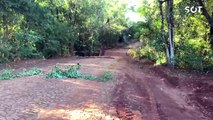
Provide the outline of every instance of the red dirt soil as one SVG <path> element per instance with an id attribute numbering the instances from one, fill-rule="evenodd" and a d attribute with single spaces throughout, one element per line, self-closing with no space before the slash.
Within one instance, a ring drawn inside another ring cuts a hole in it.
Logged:
<path id="1" fill-rule="evenodd" d="M 102 82 L 74 79 L 47 79 L 43 76 L 35 76 L 19 78 L 5 81 L 0 81 L 0 120 L 83 120 L 212 120 L 213 116 L 213 76 L 209 75 L 201 75 L 197 73 L 185 72 L 178 70 L 171 70 L 162 66 L 154 66 L 154 65 L 144 61 L 139 62 L 131 59 L 126 56 L 126 49 L 105 50 L 105 56 L 99 57 L 83 57 L 61 58 L 45 60 L 29 60 L 12 63 L 6 67 L 16 68 L 16 71 L 20 71 L 24 68 L 29 69 L 33 67 L 36 67 L 46 72 L 50 71 L 54 66 L 56 64 L 62 66 L 72 65 L 78 63 L 82 64 L 82 72 L 88 74 L 99 75 L 102 71 L 107 70 L 112 72 L 116 76 L 115 80 L 107 82 Z"/>

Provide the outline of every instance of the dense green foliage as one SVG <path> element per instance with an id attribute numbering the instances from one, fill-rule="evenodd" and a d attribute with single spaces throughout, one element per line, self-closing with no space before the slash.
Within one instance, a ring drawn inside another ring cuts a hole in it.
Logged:
<path id="1" fill-rule="evenodd" d="M 114 78 L 113 74 L 109 71 L 103 71 L 99 77 L 99 80 L 103 82 L 106 82 L 114 79 Z"/>
<path id="2" fill-rule="evenodd" d="M 78 65 L 68 66 L 64 69 L 59 68 L 57 65 L 56 65 L 54 69 L 51 69 L 53 70 L 49 72 L 46 76 L 48 78 L 71 78 L 78 79 L 76 78 L 84 79 L 93 80 L 97 78 L 96 76 L 90 75 L 83 75 L 80 71 L 81 66 L 80 64 L 76 64 Z"/>
<path id="3" fill-rule="evenodd" d="M 0 79 L 5 80 L 7 80 L 12 79 L 16 77 L 13 73 L 14 70 L 10 69 L 6 69 L 8 70 L 4 70 L 2 74 L 0 74 Z"/>
<path id="4" fill-rule="evenodd" d="M 46 74 L 47 79 L 48 78 L 67 78 L 82 79 L 91 80 L 95 80 L 103 82 L 106 82 L 114 79 L 114 78 L 111 72 L 107 71 L 103 71 L 100 75 L 100 76 L 89 75 L 85 75 L 81 73 L 80 68 L 81 70 L 81 66 L 80 64 L 76 64 L 78 65 L 68 66 L 64 69 L 63 69 L 56 65 L 48 74 Z"/>
<path id="5" fill-rule="evenodd" d="M 0 2 L 0 63 L 7 61 L 12 61 L 21 59 L 32 58 L 43 58 L 41 57 L 49 58 L 55 56 L 67 56 L 72 55 L 75 53 L 79 55 L 81 54 L 86 55 L 92 55 L 102 49 L 107 47 L 111 47 L 116 43 L 121 30 L 125 29 L 126 24 L 125 21 L 124 16 L 126 8 L 124 4 L 116 0 L 109 1 L 107 0 L 5 0 Z"/>
<path id="6" fill-rule="evenodd" d="M 205 18 L 201 13 L 186 13 L 185 8 L 187 6 L 194 6 L 198 5 L 195 0 L 194 2 L 179 0 L 175 0 L 174 6 L 175 24 L 175 56 L 176 66 L 182 68 L 189 68 L 199 70 L 207 70 L 213 68 L 213 53 L 212 48 L 210 43 L 209 34 L 210 30 L 208 26 L 208 22 Z M 154 3 L 150 3 L 146 0 L 143 0 L 142 6 L 138 9 L 138 13 L 145 17 L 144 21 L 139 22 L 134 24 L 131 28 L 134 34 L 134 39 L 139 39 L 142 41 L 143 45 L 138 56 L 139 58 L 146 57 L 150 59 L 157 62 L 157 64 L 166 63 L 166 58 L 165 49 L 163 43 L 161 35 L 161 23 L 159 6 L 158 1 L 152 2 Z M 212 11 L 212 7 L 211 9 L 212 1 L 210 0 L 206 0 L 205 3 L 207 9 L 210 14 Z M 166 39 L 168 40 L 168 35 L 165 34 Z M 165 5 L 163 8 L 165 12 Z M 165 30 L 168 31 L 167 27 Z"/>
<path id="7" fill-rule="evenodd" d="M 15 69 L 5 69 L 0 75 L 0 80 L 8 80 L 12 79 L 17 78 L 28 76 L 39 75 L 45 75 L 47 79 L 48 77 L 49 79 L 54 78 L 61 79 L 66 78 L 81 79 L 90 80 L 94 80 L 102 82 L 105 82 L 110 81 L 114 79 L 114 77 L 112 73 L 108 71 L 103 71 L 99 76 L 89 75 L 82 74 L 80 70 L 81 68 L 81 66 L 78 62 L 76 65 L 68 66 L 64 69 L 60 68 L 60 66 L 56 65 L 55 66 L 53 69 L 46 74 L 41 70 L 37 68 L 34 67 L 34 68 L 28 70 L 24 69 L 22 72 L 18 72 L 14 73 Z"/>
<path id="8" fill-rule="evenodd" d="M 114 47 L 118 41 L 119 38 L 122 38 L 121 31 L 124 31 L 127 27 L 132 26 L 127 30 L 132 31 L 132 38 L 139 40 L 143 43 L 143 47 L 135 52 L 133 51 L 135 50 L 129 51 L 132 56 L 141 58 L 145 57 L 156 62 L 158 64 L 168 63 L 168 51 L 165 50 L 165 44 L 170 43 L 171 38 L 168 34 L 170 30 L 168 22 L 168 10 L 166 2 L 171 1 L 171 0 L 163 1 L 166 3 L 161 6 L 159 0 L 143 0 L 139 8 L 135 8 L 132 5 L 132 10 L 137 12 L 142 16 L 143 20 L 137 23 L 129 22 L 125 17 L 126 12 L 129 8 L 127 3 L 131 1 L 131 0 L 65 0 L 2 0 L 0 4 L 0 64 L 4 62 L 33 58 L 50 58 L 56 56 L 64 56 L 79 55 L 83 56 L 92 55 L 97 55 L 104 49 Z M 177 67 L 194 69 L 199 70 L 207 70 L 213 68 L 213 55 L 212 46 L 210 43 L 212 37 L 208 34 L 213 34 L 213 29 L 210 33 L 209 23 L 213 25 L 213 16 L 211 20 L 207 20 L 207 16 L 201 13 L 187 13 L 185 9 L 186 6 L 196 6 L 200 5 L 201 0 L 183 1 L 185 0 L 173 0 L 174 2 L 173 8 L 175 21 L 174 24 L 174 41 L 175 45 L 174 48 L 175 56 L 169 59 L 174 60 Z M 211 15 L 213 2 L 210 0 L 205 0 L 204 3 L 206 11 Z M 162 24 L 161 13 L 159 8 L 162 8 L 164 19 L 165 32 L 162 32 Z M 11 70 L 5 71 L 5 75 L 10 76 Z M 165 35 L 166 42 L 162 40 L 162 35 Z"/>
<path id="9" fill-rule="evenodd" d="M 33 67 L 35 68 L 33 68 L 29 70 L 24 70 L 24 71 L 17 74 L 16 77 L 20 77 L 29 76 L 38 75 L 42 75 L 45 73 L 43 71 L 39 70 L 40 69 Z"/>
<path id="10" fill-rule="evenodd" d="M 45 73 L 37 68 L 33 68 L 29 70 L 25 70 L 21 72 L 15 74 L 14 71 L 14 69 L 7 69 L 3 71 L 4 72 L 0 74 L 0 79 L 5 80 L 7 80 L 21 77 L 28 76 L 38 75 L 42 75 Z"/>

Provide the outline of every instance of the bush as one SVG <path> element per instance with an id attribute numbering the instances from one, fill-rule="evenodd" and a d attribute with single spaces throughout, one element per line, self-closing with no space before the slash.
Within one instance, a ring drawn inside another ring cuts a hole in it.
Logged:
<path id="1" fill-rule="evenodd" d="M 176 54 L 176 58 L 177 64 L 180 68 L 189 68 L 197 70 L 207 70 L 212 68 L 213 66 L 213 53 L 211 49 L 211 47 L 209 43 L 203 40 L 198 40 L 193 39 L 186 41 L 178 47 Z"/>
<path id="2" fill-rule="evenodd" d="M 42 58 L 43 55 L 37 50 L 36 45 L 36 41 L 37 43 L 39 41 L 43 39 L 42 38 L 39 34 L 34 31 L 30 31 L 28 32 L 20 30 L 15 33 L 15 38 L 16 44 L 12 44 L 10 45 L 14 45 L 13 48 L 17 53 L 16 53 L 18 58 L 19 56 L 21 59 L 32 58 Z"/>
<path id="3" fill-rule="evenodd" d="M 5 69 L 1 75 L 0 73 L 0 79 L 5 80 L 7 80 L 12 79 L 16 77 L 17 76 L 13 74 L 14 69 L 6 69 L 6 71 Z"/>
<path id="4" fill-rule="evenodd" d="M 42 75 L 45 73 L 37 68 L 33 68 L 29 70 L 23 70 L 25 71 L 15 74 L 14 73 L 14 69 L 8 69 L 4 70 L 2 74 L 0 74 L 0 79 L 7 80 L 21 77 L 28 76 L 38 75 Z"/>
<path id="5" fill-rule="evenodd" d="M 65 78 L 83 79 L 90 80 L 94 80 L 104 82 L 106 82 L 114 79 L 114 77 L 111 72 L 107 71 L 103 71 L 98 77 L 93 75 L 87 75 L 81 74 L 80 70 L 81 66 L 80 64 L 76 64 L 78 65 L 68 66 L 64 69 L 59 68 L 57 65 L 48 73 L 46 74 L 46 78 L 60 78 L 58 79 Z M 15 79 L 13 78 L 18 78 L 26 76 L 41 75 L 45 75 L 43 71 L 42 71 L 37 68 L 33 68 L 29 70 L 23 70 L 23 72 L 21 72 L 14 74 L 14 69 L 8 69 L 4 70 L 2 74 L 0 74 L 0 79 L 4 80 Z"/>
<path id="6" fill-rule="evenodd" d="M 33 68 L 29 70 L 24 70 L 24 71 L 17 74 L 16 77 L 30 76 L 37 75 L 42 75 L 45 73 L 43 71 L 39 70 L 40 69 L 33 67 L 35 68 Z"/>
<path id="7" fill-rule="evenodd" d="M 56 65 L 54 69 L 45 76 L 48 78 L 72 78 L 76 79 L 78 78 L 83 79 L 94 80 L 98 77 L 91 75 L 85 75 L 81 74 L 80 70 L 81 66 L 82 65 L 79 64 L 75 65 L 66 67 L 64 70 L 61 69 Z"/>
<path id="8" fill-rule="evenodd" d="M 128 50 L 127 53 L 127 54 L 133 58 L 138 58 L 140 55 L 140 48 L 132 48 Z"/>
<path id="9" fill-rule="evenodd" d="M 183 29 L 183 26 L 179 28 L 179 27 L 176 28 L 175 43 L 175 55 L 176 67 L 180 68 L 197 70 L 204 71 L 211 69 L 213 69 L 213 52 L 210 44 L 207 39 L 206 33 L 208 32 L 206 29 L 205 25 L 200 21 L 197 18 L 190 21 L 189 23 L 188 21 L 184 21 L 188 23 L 185 26 L 189 25 L 187 29 Z M 161 36 L 159 24 L 158 25 L 156 21 L 149 22 L 149 21 L 145 23 L 138 23 L 134 26 L 132 27 L 133 31 L 133 36 L 136 36 L 136 39 L 140 39 L 140 40 L 143 44 L 139 54 L 138 55 L 136 50 L 130 50 L 129 53 L 134 57 L 144 58 L 148 58 L 150 60 L 154 61 L 158 64 L 162 64 L 166 62 L 165 47 L 164 49 L 163 43 L 161 39 Z M 164 37 L 168 40 L 168 35 Z M 191 21 L 196 23 L 192 25 Z M 199 25 L 201 27 L 196 27 Z M 193 28 L 197 28 L 196 30 Z M 187 31 L 192 30 L 189 32 Z M 140 33 L 140 38 L 139 36 Z"/>
<path id="10" fill-rule="evenodd" d="M 99 77 L 98 77 L 100 81 L 105 82 L 110 81 L 114 79 L 114 77 L 112 73 L 108 71 L 103 71 Z"/>
<path id="11" fill-rule="evenodd" d="M 0 63 L 2 63 L 14 60 L 15 58 L 15 56 L 12 51 L 13 47 L 13 46 L 6 42 L 1 42 L 0 45 Z"/>
<path id="12" fill-rule="evenodd" d="M 78 65 L 69 66 L 64 69 L 64 70 L 60 68 L 56 65 L 55 68 L 46 75 L 47 78 L 70 78 L 79 79 L 94 80 L 104 82 L 106 82 L 114 79 L 114 77 L 111 72 L 107 71 L 103 71 L 98 77 L 93 75 L 85 75 L 80 72 L 80 68 L 81 66 L 80 64 L 76 64 Z"/>

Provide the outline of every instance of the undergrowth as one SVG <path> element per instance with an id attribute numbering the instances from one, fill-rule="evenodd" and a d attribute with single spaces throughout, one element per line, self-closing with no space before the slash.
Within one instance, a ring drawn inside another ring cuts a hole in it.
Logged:
<path id="1" fill-rule="evenodd" d="M 79 79 L 94 80 L 104 82 L 106 82 L 114 79 L 114 77 L 112 73 L 108 71 L 103 71 L 99 76 L 91 75 L 86 75 L 81 73 L 80 68 L 81 70 L 81 66 L 78 62 L 77 65 L 67 66 L 67 67 L 63 69 L 56 65 L 55 66 L 50 72 L 46 74 L 42 71 L 37 68 L 33 68 L 29 70 L 26 70 L 26 69 L 21 72 L 15 74 L 14 71 L 14 69 L 8 69 L 4 70 L 2 74 L 0 74 L 0 79 L 6 80 L 15 79 L 13 78 L 18 78 L 26 76 L 41 75 L 45 75 L 45 77 L 50 79 L 51 78 L 56 78 L 60 79 L 67 78 Z"/>
<path id="2" fill-rule="evenodd" d="M 8 69 L 4 70 L 2 74 L 0 74 L 0 79 L 4 80 L 8 80 L 21 77 L 28 76 L 39 75 L 43 75 L 44 74 L 43 71 L 42 71 L 37 68 L 33 68 L 29 70 L 25 70 L 21 72 L 15 74 L 14 71 L 14 69 Z"/>
<path id="3" fill-rule="evenodd" d="M 114 77 L 113 76 L 111 72 L 107 71 L 103 71 L 100 76 L 89 75 L 85 75 L 81 73 L 80 68 L 81 70 L 81 65 L 78 63 L 77 65 L 69 66 L 68 66 L 64 69 L 59 68 L 57 65 L 46 75 L 46 78 L 70 78 L 79 79 L 94 80 L 98 81 L 105 82 L 112 80 L 113 80 Z"/>
<path id="4" fill-rule="evenodd" d="M 81 76 L 80 69 L 80 64 L 76 64 L 78 65 L 68 66 L 64 69 L 64 70 L 60 68 L 56 65 L 46 76 L 48 78 L 81 78 L 82 74 Z"/>
<path id="5" fill-rule="evenodd" d="M 105 82 L 110 81 L 114 79 L 114 77 L 112 73 L 108 71 L 103 71 L 99 77 L 98 77 L 100 81 Z"/>
<path id="6" fill-rule="evenodd" d="M 45 73 L 43 71 L 39 70 L 40 69 L 33 67 L 35 68 L 33 68 L 29 70 L 24 70 L 24 71 L 17 74 L 17 77 L 32 76 L 35 75 L 42 75 Z"/>
<path id="7" fill-rule="evenodd" d="M 16 78 L 16 75 L 13 74 L 14 70 L 15 69 L 6 69 L 6 71 L 5 69 L 1 75 L 0 73 L 0 79 L 7 80 L 11 79 Z"/>

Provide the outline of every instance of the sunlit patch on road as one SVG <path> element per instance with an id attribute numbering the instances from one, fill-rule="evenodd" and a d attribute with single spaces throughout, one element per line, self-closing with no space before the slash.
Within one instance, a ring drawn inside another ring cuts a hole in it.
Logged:
<path id="1" fill-rule="evenodd" d="M 40 109 L 39 115 L 39 119 L 45 120 L 46 119 L 57 119 L 74 120 L 121 120 L 117 117 L 109 114 L 105 111 L 103 111 L 101 107 L 95 104 L 86 104 L 83 108 L 69 109 Z"/>

